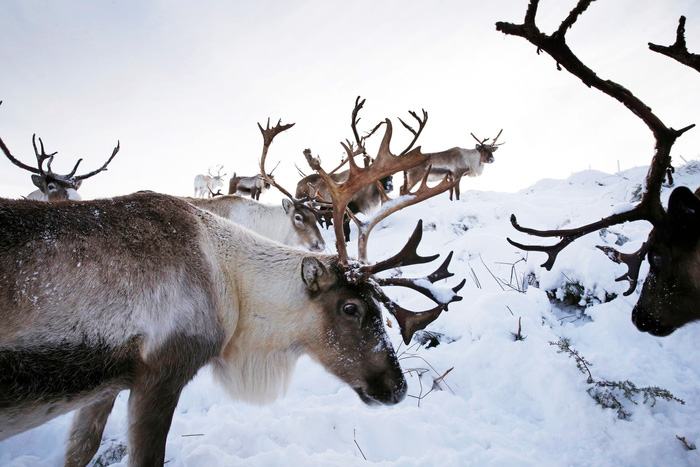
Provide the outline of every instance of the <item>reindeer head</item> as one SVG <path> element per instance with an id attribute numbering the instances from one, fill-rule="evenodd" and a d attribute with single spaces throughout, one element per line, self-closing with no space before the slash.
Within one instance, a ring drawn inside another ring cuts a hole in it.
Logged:
<path id="1" fill-rule="evenodd" d="M 302 202 L 283 199 L 282 204 L 284 211 L 290 219 L 292 225 L 298 237 L 302 242 L 301 246 L 312 251 L 323 251 L 325 248 L 325 243 L 318 227 L 316 211 Z"/>
<path id="2" fill-rule="evenodd" d="M 666 216 L 662 223 L 655 227 L 647 241 L 647 257 L 649 261 L 650 269 L 642 288 L 640 297 L 632 312 L 632 321 L 639 330 L 658 336 L 665 336 L 689 322 L 700 319 L 700 199 L 686 187 L 678 187 L 671 193 Z M 696 193 L 700 194 L 700 188 Z"/>
<path id="3" fill-rule="evenodd" d="M 79 158 L 73 169 L 70 173 L 63 175 L 53 172 L 51 166 L 54 158 L 57 152 L 46 154 L 42 139 L 38 137 L 39 147 L 37 147 L 36 140 L 36 135 L 33 135 L 32 142 L 37 162 L 37 168 L 26 165 L 14 157 L 0 138 L 0 148 L 11 162 L 19 167 L 32 173 L 31 179 L 33 183 L 46 197 L 48 201 L 57 201 L 69 199 L 69 190 L 79 190 L 83 180 L 97 174 L 102 171 L 107 170 L 107 166 L 118 152 L 120 147 L 118 142 L 117 146 L 113 149 L 113 153 L 101 168 L 83 175 L 75 175 L 79 165 L 83 161 Z M 43 167 L 46 161 L 46 168 Z"/>
<path id="4" fill-rule="evenodd" d="M 475 148 L 480 154 L 480 161 L 482 164 L 493 163 L 494 159 L 493 153 L 497 150 L 500 145 L 505 144 L 503 143 L 497 144 L 497 141 L 502 132 L 502 128 L 497 135 L 490 144 L 486 142 L 491 138 L 486 138 L 482 140 L 478 138 L 472 133 L 470 133 L 473 138 L 477 141 Z"/>
<path id="5" fill-rule="evenodd" d="M 327 265 L 315 258 L 304 258 L 302 265 L 302 277 L 312 301 L 316 306 L 321 320 L 321 335 L 307 344 L 307 349 L 312 357 L 316 359 L 330 372 L 353 388 L 361 399 L 368 404 L 396 404 L 404 398 L 407 386 L 402 371 L 384 327 L 381 309 L 374 298 L 371 287 L 367 284 L 350 282 L 346 279 L 344 267 L 336 260 Z"/>
<path id="6" fill-rule="evenodd" d="M 577 57 L 566 42 L 566 34 L 590 5 L 592 1 L 580 0 L 552 34 L 545 34 L 536 23 L 538 2 L 532 0 L 528 5 L 523 23 L 496 22 L 496 29 L 506 34 L 523 37 L 537 48 L 538 53 L 544 52 L 553 57 L 559 70 L 564 69 L 581 80 L 586 86 L 595 88 L 621 103 L 643 121 L 651 131 L 655 140 L 655 152 L 646 176 L 644 193 L 639 203 L 632 209 L 616 213 L 586 225 L 569 229 L 540 230 L 520 226 L 513 214 L 510 219 L 516 230 L 540 237 L 560 237 L 561 241 L 552 245 L 525 245 L 508 239 L 511 244 L 527 251 L 547 252 L 548 258 L 542 266 L 551 269 L 559 252 L 580 237 L 615 224 L 643 220 L 650 222 L 654 227 L 646 242 L 635 253 L 622 253 L 608 246 L 599 247 L 612 260 L 627 264 L 627 272 L 616 280 L 630 282 L 625 295 L 631 295 L 636 289 L 640 267 L 647 253 L 650 261 L 650 272 L 642 288 L 641 294 L 632 314 L 632 320 L 640 330 L 659 335 L 668 335 L 679 326 L 700 317 L 699 307 L 700 299 L 700 262 L 698 258 L 698 238 L 700 234 L 699 202 L 688 188 L 677 188 L 672 194 L 667 212 L 663 210 L 660 195 L 663 182 L 671 170 L 671 149 L 676 140 L 696 124 L 691 124 L 679 129 L 665 125 L 650 107 L 633 94 L 629 89 L 609 79 L 603 80 Z M 677 36 L 682 37 L 684 22 L 680 22 Z"/>
<path id="7" fill-rule="evenodd" d="M 402 400 L 406 392 L 406 383 L 395 353 L 384 328 L 380 304 L 395 318 L 399 325 L 404 342 L 409 344 L 414 333 L 430 324 L 453 302 L 461 300 L 457 293 L 466 281 L 447 291 L 438 291 L 433 283 L 452 276 L 448 269 L 452 254 L 431 274 L 421 278 L 379 277 L 379 273 L 405 266 L 427 263 L 436 259 L 438 255 L 423 257 L 416 252 L 422 236 L 422 222 L 419 222 L 405 247 L 392 257 L 374 264 L 368 264 L 366 256 L 368 235 L 377 223 L 392 213 L 445 191 L 454 185 L 453 181 L 444 180 L 435 187 L 427 187 L 427 176 L 417 191 L 394 200 L 371 219 L 363 223 L 354 218 L 360 230 L 358 241 L 359 260 L 349 259 L 342 229 L 342 220 L 351 199 L 358 191 L 390 175 L 424 163 L 426 158 L 419 148 L 411 149 L 416 140 L 398 156 L 393 155 L 389 148 L 392 131 L 391 121 L 387 119 L 382 124 L 386 126 L 386 131 L 377 156 L 363 168 L 358 167 L 353 158 L 365 151 L 355 150 L 349 142 L 342 144 L 348 155 L 349 170 L 347 180 L 338 183 L 320 166 L 320 160 L 312 155 L 310 150 L 305 150 L 304 155 L 311 168 L 326 182 L 330 194 L 338 255 L 326 261 L 312 257 L 304 259 L 302 263 L 302 277 L 310 297 L 315 300 L 323 319 L 322 336 L 306 344 L 309 353 L 322 363 L 324 367 L 350 385 L 365 403 L 393 404 Z M 382 290 L 382 286 L 399 286 L 409 288 L 426 296 L 436 304 L 434 308 L 420 312 L 412 312 L 393 302 Z M 291 127 L 280 123 L 270 129 L 269 122 L 266 128 L 260 127 L 264 141 L 260 173 L 265 175 L 264 164 L 268 148 L 275 135 Z M 353 114 L 353 128 L 355 135 L 356 114 L 365 102 L 358 97 Z M 363 141 L 357 136 L 358 147 Z"/>

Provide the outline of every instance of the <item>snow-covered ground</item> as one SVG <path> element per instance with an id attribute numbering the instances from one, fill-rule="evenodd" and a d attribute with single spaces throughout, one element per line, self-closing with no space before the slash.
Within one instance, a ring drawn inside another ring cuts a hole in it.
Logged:
<path id="1" fill-rule="evenodd" d="M 458 276 L 447 281 L 450 285 L 465 277 L 464 300 L 454 304 L 429 330 L 444 334 L 441 345 L 431 348 L 401 345 L 396 326 L 388 330 L 400 353 L 412 396 L 424 395 L 447 370 L 453 367 L 436 389 L 420 399 L 411 396 L 395 407 L 367 408 L 353 391 L 306 357 L 299 362 L 287 397 L 271 405 L 260 407 L 232 401 L 215 384 L 209 370 L 204 368 L 183 392 L 169 435 L 166 456 L 168 466 L 345 466 L 349 465 L 452 466 L 681 466 L 700 465 L 700 450 L 686 450 L 677 436 L 700 445 L 700 324 L 691 324 L 662 339 L 638 332 L 630 322 L 630 311 L 640 292 L 623 298 L 626 284 L 613 281 L 624 269 L 593 247 L 628 237 L 620 249 L 634 252 L 645 238 L 650 226 L 640 223 L 612 227 L 607 234 L 592 233 L 566 248 L 550 273 L 540 268 L 544 254 L 525 255 L 506 242 L 506 235 L 522 241 L 537 241 L 513 231 L 508 218 L 514 212 L 523 225 L 546 228 L 588 223 L 632 202 L 647 168 L 639 168 L 613 175 L 590 171 L 578 173 L 565 180 L 544 180 L 517 194 L 465 191 L 460 202 L 449 202 L 446 195 L 392 215 L 370 237 L 370 258 L 377 260 L 393 253 L 402 245 L 418 218 L 423 218 L 425 231 L 421 249 L 424 253 L 456 251 L 451 269 Z M 70 414 L 0 443 L 0 466 L 50 466 L 61 465 Z M 653 406 L 638 396 L 636 405 L 616 393 L 630 417 L 622 420 L 615 409 L 603 409 L 588 393 L 592 386 L 570 357 L 549 343 L 564 338 L 591 363 L 590 370 L 595 380 L 632 381 L 638 386 L 657 386 L 669 390 L 686 404 L 658 399 Z M 126 393 L 122 393 L 108 422 L 96 465 L 126 465 Z M 676 185 L 700 186 L 700 163 L 692 162 L 676 170 Z M 581 306 L 552 304 L 548 295 L 565 299 L 566 289 L 582 291 Z M 393 291 L 404 306 L 418 308 L 424 304 L 410 292 Z M 513 339 L 520 319 L 525 340 Z M 522 287 L 527 274 L 538 286 Z M 671 189 L 665 188 L 662 199 L 666 202 Z"/>

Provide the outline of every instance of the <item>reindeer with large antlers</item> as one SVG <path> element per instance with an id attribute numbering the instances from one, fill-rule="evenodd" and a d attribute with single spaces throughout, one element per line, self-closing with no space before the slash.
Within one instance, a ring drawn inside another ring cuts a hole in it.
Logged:
<path id="1" fill-rule="evenodd" d="M 376 277 L 377 273 L 401 266 L 430 262 L 437 257 L 417 254 L 422 232 L 420 221 L 406 246 L 396 256 L 372 265 L 349 259 L 341 237 L 338 255 L 313 254 L 279 244 L 177 198 L 145 191 L 124 197 L 52 206 L 0 198 L 0 291 L 0 440 L 41 424 L 58 415 L 77 410 L 69 435 L 66 466 L 85 466 L 97 451 L 108 416 L 119 391 L 129 389 L 129 463 L 133 466 L 163 465 L 167 434 L 182 389 L 200 368 L 211 363 L 218 380 L 237 398 L 267 403 L 284 393 L 297 358 L 307 353 L 355 390 L 366 404 L 396 404 L 405 397 L 407 384 L 383 323 L 379 301 L 398 319 L 404 342 L 437 318 L 450 304 L 461 299 L 456 293 L 464 283 L 442 292 L 433 283 L 452 276 L 447 269 L 451 254 L 434 273 L 420 279 Z M 418 149 L 398 158 L 388 151 L 392 128 L 388 122 L 383 148 L 373 164 L 362 170 L 351 164 L 351 175 L 344 184 L 332 184 L 335 217 L 340 219 L 353 192 L 391 172 L 407 169 L 424 158 Z M 381 286 L 406 286 L 432 299 L 437 306 L 425 312 L 412 313 L 386 297 Z M 385 215 L 438 193 L 425 186 L 400 200 Z M 262 164 L 275 135 L 290 125 L 261 129 L 264 142 Z M 318 161 L 310 158 L 312 165 L 325 177 Z"/>
<path id="2" fill-rule="evenodd" d="M 471 132 L 471 136 L 478 142 L 473 150 L 457 147 L 435 153 L 426 153 L 427 159 L 425 163 L 409 170 L 404 173 L 405 181 L 401 189 L 402 193 L 412 188 L 428 174 L 428 181 L 440 181 L 446 176 L 455 180 L 455 187 L 449 190 L 449 196 L 451 201 L 454 193 L 458 201 L 460 197 L 460 179 L 465 175 L 472 177 L 480 176 L 483 172 L 485 164 L 490 164 L 494 162 L 493 154 L 503 143 L 496 143 L 502 132 L 502 129 L 489 144 L 489 138 L 479 139 Z"/>
<path id="3" fill-rule="evenodd" d="M 393 190 L 393 174 L 388 174 L 376 182 L 368 184 L 354 194 L 348 203 L 348 214 L 343 219 L 343 234 L 346 242 L 350 240 L 350 216 L 359 213 L 369 215 L 376 211 L 383 203 L 389 200 L 387 194 Z M 350 160 L 362 155 L 364 166 L 369 165 L 372 159 L 366 152 L 365 143 L 385 122 L 380 122 L 362 137 L 357 127 L 360 120 L 359 113 L 364 106 L 365 100 L 358 96 L 351 114 L 351 128 L 355 141 L 346 140 L 342 145 L 346 153 L 346 157 L 335 168 L 328 172 L 328 176 L 335 183 L 345 183 L 350 175 L 350 170 L 340 171 Z M 330 210 L 326 208 L 331 204 L 331 192 L 325 178 L 317 173 L 303 177 L 298 183 L 296 189 L 296 196 L 310 198 L 318 201 L 325 209 L 326 225 L 332 225 Z M 417 128 L 414 128 L 399 117 L 401 123 L 413 136 L 412 142 L 398 155 L 407 154 L 417 141 L 427 122 L 428 116 L 426 111 L 422 109 L 422 117 L 413 111 L 408 112 L 417 122 Z"/>
<path id="4" fill-rule="evenodd" d="M 656 142 L 655 151 L 646 179 L 646 189 L 639 204 L 629 211 L 617 213 L 583 226 L 569 229 L 541 230 L 521 226 L 513 214 L 511 221 L 516 230 L 533 236 L 562 238 L 559 242 L 551 246 L 530 245 L 508 240 L 514 246 L 527 251 L 544 252 L 549 257 L 541 266 L 551 269 L 560 251 L 583 235 L 620 223 L 644 220 L 652 224 L 653 228 L 646 242 L 635 253 L 622 253 L 608 246 L 598 247 L 613 260 L 627 265 L 627 272 L 616 280 L 630 282 L 625 295 L 629 295 L 636 290 L 640 267 L 646 256 L 649 260 L 650 270 L 642 288 L 640 297 L 632 312 L 632 320 L 639 330 L 660 336 L 667 335 L 688 322 L 700 319 L 700 214 L 700 190 L 694 193 L 686 187 L 676 188 L 671 195 L 667 211 L 663 209 L 660 198 L 661 187 L 671 163 L 671 149 L 677 138 L 692 128 L 692 124 L 678 130 L 667 126 L 654 114 L 650 108 L 627 89 L 615 82 L 601 79 L 574 54 L 566 43 L 566 33 L 589 6 L 592 0 L 580 0 L 553 34 L 541 32 L 535 22 L 539 0 L 530 0 L 523 24 L 497 22 L 496 29 L 506 34 L 522 37 L 555 59 L 558 69 L 564 68 L 589 87 L 593 87 L 620 102 L 642 120 L 653 134 Z"/>
<path id="5" fill-rule="evenodd" d="M 107 161 L 98 169 L 82 175 L 76 175 L 77 170 L 83 158 L 77 161 L 70 173 L 66 174 L 56 174 L 51 168 L 56 152 L 47 154 L 42 139 L 38 138 L 39 144 L 37 148 L 37 139 L 35 134 L 31 137 L 37 163 L 37 168 L 25 164 L 13 156 L 0 137 L 0 148 L 8 159 L 15 165 L 32 173 L 31 180 L 38 189 L 27 196 L 28 199 L 43 201 L 79 200 L 81 199 L 77 191 L 84 180 L 106 170 L 109 164 L 121 148 L 118 142 Z"/>

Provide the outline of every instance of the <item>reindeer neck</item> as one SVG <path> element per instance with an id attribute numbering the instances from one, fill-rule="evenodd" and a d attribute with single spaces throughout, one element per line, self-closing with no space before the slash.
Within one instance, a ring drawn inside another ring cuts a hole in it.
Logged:
<path id="1" fill-rule="evenodd" d="M 318 320 L 307 294 L 301 278 L 301 259 L 311 254 L 275 243 L 233 223 L 201 212 L 206 222 L 232 305 L 222 318 L 230 326 L 229 337 L 215 366 L 217 376 L 235 397 L 254 402 L 267 402 L 283 394 L 295 362 L 303 352 L 305 340 L 317 334 Z"/>

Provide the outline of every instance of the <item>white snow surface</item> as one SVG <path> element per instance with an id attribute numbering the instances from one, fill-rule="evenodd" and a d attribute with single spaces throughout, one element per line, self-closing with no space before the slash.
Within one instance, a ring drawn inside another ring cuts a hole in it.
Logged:
<path id="1" fill-rule="evenodd" d="M 230 400 L 204 367 L 182 394 L 169 435 L 166 454 L 167 466 L 339 466 L 358 465 L 401 466 L 700 466 L 700 450 L 686 451 L 676 435 L 700 445 L 700 323 L 691 324 L 662 339 L 636 331 L 629 318 L 642 284 L 630 298 L 621 296 L 627 284 L 613 281 L 625 268 L 610 261 L 595 245 L 613 244 L 620 233 L 630 239 L 619 248 L 627 252 L 637 250 L 651 228 L 644 221 L 612 227 L 607 234 L 591 233 L 563 250 L 551 272 L 538 267 L 546 257 L 538 252 L 511 266 L 526 255 L 506 242 L 506 236 L 525 243 L 553 243 L 547 239 L 529 238 L 510 227 L 509 216 L 514 212 L 522 225 L 538 228 L 574 227 L 635 204 L 632 197 L 646 174 L 646 168 L 638 168 L 612 175 L 593 171 L 580 172 L 565 180 L 544 180 L 516 194 L 463 191 L 461 201 L 450 202 L 446 194 L 393 215 L 376 227 L 369 241 L 369 258 L 376 261 L 394 253 L 402 246 L 420 217 L 425 222 L 420 254 L 455 252 L 450 270 L 457 275 L 437 285 L 452 286 L 467 277 L 461 300 L 428 328 L 455 340 L 429 349 L 402 345 L 396 324 L 387 330 L 400 355 L 404 370 L 428 368 L 420 379 L 413 370 L 407 374 L 410 396 L 429 390 L 435 378 L 451 368 L 440 387 L 419 401 L 412 397 L 393 407 L 367 407 L 352 390 L 306 357 L 299 361 L 287 396 L 269 406 L 255 406 Z M 632 419 L 620 420 L 614 410 L 601 408 L 585 391 L 590 387 L 572 360 L 548 343 L 565 336 L 590 363 L 595 379 L 630 380 L 640 386 L 661 386 L 685 401 L 686 405 L 658 400 L 654 406 L 626 403 Z M 0 466 L 61 466 L 70 414 L 0 443 Z M 102 465 L 109 465 L 107 452 L 127 443 L 127 392 L 121 393 L 110 416 L 98 456 Z M 583 313 L 551 303 L 544 290 L 557 288 L 567 281 L 578 281 L 594 301 Z M 426 309 L 429 304 L 416 292 L 393 287 L 386 291 L 408 309 Z M 675 171 L 676 185 L 700 186 L 700 162 L 691 162 Z M 402 274 L 416 278 L 438 267 L 440 259 L 431 264 L 411 267 Z M 532 271 L 540 283 L 520 293 L 523 275 Z M 525 341 L 513 340 L 520 318 Z M 113 465 L 127 466 L 128 456 L 116 456 Z M 618 297 L 604 304 L 605 294 L 616 293 Z M 511 269 L 516 270 L 518 279 L 511 280 Z M 664 188 L 664 204 L 671 190 Z"/>

